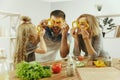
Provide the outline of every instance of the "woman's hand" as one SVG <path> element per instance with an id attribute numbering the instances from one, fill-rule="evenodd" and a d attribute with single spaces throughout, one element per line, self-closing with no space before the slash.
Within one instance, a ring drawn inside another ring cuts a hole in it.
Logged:
<path id="1" fill-rule="evenodd" d="M 89 34 L 87 30 L 81 30 L 80 32 L 84 40 L 85 39 L 89 39 Z"/>
<path id="2" fill-rule="evenodd" d="M 76 28 L 71 28 L 70 32 L 73 37 L 73 38 L 77 39 L 78 34 L 76 30 L 78 29 Z"/>

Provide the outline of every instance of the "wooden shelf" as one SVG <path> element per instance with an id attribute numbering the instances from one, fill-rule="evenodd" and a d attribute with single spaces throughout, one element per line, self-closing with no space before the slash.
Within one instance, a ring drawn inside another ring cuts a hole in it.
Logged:
<path id="1" fill-rule="evenodd" d="M 112 14 L 108 15 L 99 15 L 95 17 L 98 17 L 100 18 L 105 17 L 120 17 L 120 14 Z"/>
<path id="2" fill-rule="evenodd" d="M 16 39 L 16 37 L 0 37 L 1 38 L 7 38 L 12 39 Z"/>
<path id="3" fill-rule="evenodd" d="M 13 16 L 20 16 L 20 13 L 11 12 L 5 11 L 0 11 L 1 16 L 2 15 Z"/>

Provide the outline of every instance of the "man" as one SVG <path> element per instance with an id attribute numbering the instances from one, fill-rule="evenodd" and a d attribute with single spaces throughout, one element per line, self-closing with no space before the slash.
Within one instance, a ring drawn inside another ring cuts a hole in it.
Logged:
<path id="1" fill-rule="evenodd" d="M 56 57 L 59 50 L 61 51 L 59 52 L 61 57 L 64 58 L 69 54 L 69 49 L 70 45 L 69 47 L 69 42 L 68 40 L 70 35 L 68 34 L 69 26 L 66 24 L 65 19 L 65 13 L 63 11 L 59 10 L 55 10 L 53 11 L 52 11 L 50 15 L 50 19 L 46 20 L 42 20 L 40 24 L 40 27 L 43 27 L 45 29 L 45 33 L 44 37 L 47 47 L 47 53 L 45 54 L 40 54 L 38 55 L 36 54 L 37 61 L 38 60 L 41 62 L 51 61 L 55 60 Z"/>

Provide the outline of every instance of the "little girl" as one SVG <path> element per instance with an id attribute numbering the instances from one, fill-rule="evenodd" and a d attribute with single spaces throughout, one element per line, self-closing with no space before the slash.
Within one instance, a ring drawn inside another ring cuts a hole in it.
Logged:
<path id="1" fill-rule="evenodd" d="M 35 59 L 35 52 L 38 53 L 46 53 L 47 49 L 46 50 L 46 45 L 43 38 L 45 31 L 44 29 L 40 29 L 39 34 L 37 32 L 36 26 L 31 23 L 31 19 L 27 16 L 22 16 L 21 18 L 22 22 L 18 27 L 17 35 L 16 40 L 15 54 L 14 57 L 14 64 L 16 64 L 22 61 L 28 61 L 26 62 L 34 61 Z M 40 47 L 38 48 L 37 49 L 37 44 L 40 43 Z"/>

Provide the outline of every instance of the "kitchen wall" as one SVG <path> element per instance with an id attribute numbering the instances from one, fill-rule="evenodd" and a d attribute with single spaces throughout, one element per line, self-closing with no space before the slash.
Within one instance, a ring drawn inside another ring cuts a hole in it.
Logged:
<path id="1" fill-rule="evenodd" d="M 0 10 L 13 12 L 17 12 L 23 15 L 27 15 L 31 17 L 33 21 L 33 23 L 38 24 L 41 19 L 48 18 L 49 16 L 49 14 L 52 10 L 59 9 L 63 10 L 66 14 L 66 19 L 69 24 L 70 25 L 73 20 L 77 18 L 80 14 L 84 13 L 88 13 L 96 15 L 100 15 L 97 10 L 96 7 L 97 4 L 101 4 L 103 6 L 101 11 L 101 15 L 108 14 L 120 14 L 120 10 L 119 6 L 120 0 L 97 0 L 97 3 L 96 0 L 69 0 L 71 1 L 67 0 L 65 2 L 62 0 L 63 1 L 57 0 L 58 2 L 53 1 L 51 2 L 47 0 L 29 0 L 31 1 L 27 0 L 0 0 Z"/>
<path id="2" fill-rule="evenodd" d="M 51 11 L 56 9 L 60 9 L 64 11 L 66 14 L 66 19 L 68 23 L 70 26 L 70 27 L 72 26 L 71 22 L 76 19 L 79 15 L 86 13 L 92 14 L 96 16 L 105 15 L 109 15 L 114 14 L 112 15 L 118 14 L 120 15 L 120 9 L 119 6 L 120 8 L 119 2 L 120 4 L 120 0 L 96 0 L 98 1 L 94 0 L 72 0 L 74 1 L 59 2 L 55 2 L 51 3 Z M 120 57 L 120 38 L 105 38 L 103 41 L 104 45 L 104 49 L 109 52 L 109 54 L 113 57 Z M 100 13 L 97 10 L 96 5 L 99 5 L 97 4 L 102 5 L 102 9 Z M 116 25 L 120 25 L 120 21 L 120 16 L 119 17 L 118 15 L 119 19 L 117 19 L 115 20 L 116 24 Z M 112 36 L 114 35 L 114 31 L 112 31 L 112 32 L 106 35 L 107 36 Z"/>
<path id="3" fill-rule="evenodd" d="M 32 23 L 36 25 L 38 25 L 41 19 L 44 19 L 49 17 L 50 7 L 51 3 L 42 1 L 43 0 L 0 0 L 0 11 L 12 13 L 20 13 L 22 15 L 30 16 L 32 20 Z M 10 18 L 9 16 L 4 18 L 5 19 L 2 19 L 1 14 L 0 16 L 0 29 L 2 25 L 3 28 L 1 29 L 4 29 L 2 32 L 5 33 L 5 34 L 6 35 L 1 37 L 0 35 L 0 49 L 4 49 L 6 54 L 9 56 L 11 52 L 9 51 L 12 50 L 13 50 L 13 45 L 15 48 L 15 44 L 11 43 L 13 44 L 10 44 L 11 40 L 12 39 L 8 36 L 5 36 L 10 34 L 8 31 L 10 30 L 6 30 L 5 29 L 9 29 L 10 25 Z M 1 23 L 1 20 L 6 20 L 4 21 L 6 22 L 2 21 L 5 23 Z M 3 25 L 6 24 L 5 26 Z"/>
<path id="4" fill-rule="evenodd" d="M 120 0 L 96 0 L 98 1 L 94 0 L 71 0 L 73 1 L 59 2 L 55 2 L 51 3 L 51 11 L 56 9 L 60 9 L 64 11 L 66 14 L 66 19 L 70 26 L 72 24 L 70 23 L 74 20 L 80 15 L 84 13 L 87 13 L 92 14 L 97 16 L 98 15 L 105 15 L 116 14 L 120 14 L 120 8 L 117 7 L 120 7 L 119 2 L 120 4 Z M 102 5 L 102 8 L 101 13 L 98 13 L 96 6 L 97 5 L 99 5 L 97 4 Z"/>
<path id="5" fill-rule="evenodd" d="M 37 25 L 40 21 L 41 19 L 45 19 L 45 18 L 49 17 L 50 9 L 50 7 L 51 3 L 42 1 L 43 0 L 0 0 L 0 10 L 4 11 L 15 12 L 20 13 L 22 15 L 26 15 L 31 17 L 32 18 L 32 22 Z"/>

